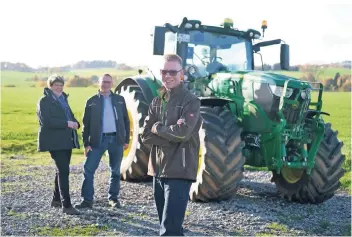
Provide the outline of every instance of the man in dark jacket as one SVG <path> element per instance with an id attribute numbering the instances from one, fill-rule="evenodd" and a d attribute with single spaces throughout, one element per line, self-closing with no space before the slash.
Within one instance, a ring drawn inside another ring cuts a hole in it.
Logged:
<path id="1" fill-rule="evenodd" d="M 109 163 L 111 172 L 110 177 L 110 185 L 108 193 L 109 204 L 116 209 L 122 206 L 119 201 L 120 183 L 120 168 L 123 155 L 123 150 L 128 147 L 130 130 L 130 123 L 124 98 L 120 95 L 114 94 L 111 90 L 113 83 L 112 77 L 107 73 L 99 79 L 100 87 L 99 93 L 88 99 L 86 103 L 83 119 L 83 127 L 82 134 L 85 151 L 86 161 L 84 165 L 84 178 L 81 195 L 83 199 L 80 205 L 76 205 L 77 208 L 91 208 L 93 204 L 94 190 L 94 174 L 99 165 L 102 156 L 107 150 L 109 155 Z"/>
<path id="2" fill-rule="evenodd" d="M 153 99 L 152 103 L 149 108 L 148 116 L 145 121 L 144 128 L 142 135 L 142 141 L 147 144 L 152 144 L 148 169 L 148 175 L 153 176 L 153 190 L 160 223 L 160 235 L 173 235 L 171 236 L 183 235 L 183 230 L 182 225 L 184 220 L 184 216 L 187 206 L 191 184 L 196 181 L 198 165 L 198 155 L 200 142 L 198 133 L 201 125 L 200 108 L 200 100 L 185 88 L 181 79 L 183 75 L 182 64 L 182 60 L 178 55 L 172 54 L 170 55 L 165 55 L 165 61 L 163 70 L 161 70 L 163 87 L 160 91 L 160 96 Z"/>
<path id="3" fill-rule="evenodd" d="M 38 151 L 42 152 L 49 151 L 53 160 L 55 161 L 56 166 L 55 185 L 53 198 L 51 204 L 52 207 L 63 207 L 63 212 L 67 214 L 80 214 L 76 209 L 72 207 L 69 191 L 69 167 L 73 148 L 80 148 L 76 128 L 77 130 L 80 126 L 71 110 L 67 100 L 68 95 L 63 92 L 64 80 L 63 78 L 57 75 L 53 75 L 48 78 L 47 83 L 49 87 L 44 89 L 44 95 L 38 102 L 36 111 L 39 122 L 38 141 Z"/>

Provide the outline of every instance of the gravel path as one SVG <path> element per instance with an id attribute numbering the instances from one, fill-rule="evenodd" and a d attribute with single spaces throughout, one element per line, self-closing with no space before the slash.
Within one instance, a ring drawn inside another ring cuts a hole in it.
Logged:
<path id="1" fill-rule="evenodd" d="M 94 227 L 96 235 L 158 235 L 158 219 L 152 194 L 152 183 L 133 183 L 121 182 L 121 201 L 123 208 L 119 210 L 111 210 L 107 204 L 107 195 L 109 171 L 106 163 L 102 161 L 96 173 L 95 190 L 96 202 L 93 210 L 84 210 L 83 215 L 71 217 L 63 214 L 60 210 L 50 207 L 50 201 L 52 194 L 54 167 L 42 167 L 28 166 L 22 176 L 11 176 L 1 179 L 1 235 L 43 235 L 46 228 L 73 228 L 77 226 Z M 227 201 L 207 203 L 197 203 L 189 202 L 184 223 L 185 235 L 191 236 L 230 235 L 330 235 L 351 235 L 351 196 L 341 191 L 331 199 L 320 205 L 305 205 L 294 203 L 290 203 L 280 199 L 276 194 L 275 186 L 270 183 L 270 173 L 262 171 L 245 171 L 245 177 L 238 192 L 234 198 Z M 70 187 L 73 203 L 79 203 L 82 178 L 82 165 L 71 166 Z"/>

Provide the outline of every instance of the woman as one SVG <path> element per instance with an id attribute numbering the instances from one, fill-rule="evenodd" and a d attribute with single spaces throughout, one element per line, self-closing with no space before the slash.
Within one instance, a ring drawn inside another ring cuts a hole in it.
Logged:
<path id="1" fill-rule="evenodd" d="M 79 148 L 78 136 L 76 130 L 81 126 L 75 118 L 68 104 L 67 95 L 63 92 L 64 80 L 62 76 L 53 75 L 48 78 L 47 82 L 48 88 L 44 88 L 44 96 L 39 101 L 37 105 L 37 114 L 39 122 L 38 141 L 38 151 L 41 152 L 49 151 L 53 160 L 54 160 L 57 168 L 55 179 L 55 186 L 53 198 L 51 205 L 53 207 L 63 207 L 63 213 L 74 215 L 80 214 L 78 210 L 73 207 L 71 203 L 69 191 L 69 168 L 72 151 L 73 148 Z"/>

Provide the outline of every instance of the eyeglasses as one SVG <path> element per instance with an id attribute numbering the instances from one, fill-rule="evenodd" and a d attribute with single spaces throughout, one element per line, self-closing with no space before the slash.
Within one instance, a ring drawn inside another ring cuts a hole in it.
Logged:
<path id="1" fill-rule="evenodd" d="M 167 73 L 168 74 L 171 76 L 176 76 L 178 72 L 182 71 L 182 69 L 178 70 L 160 70 L 160 72 L 164 77 Z"/>

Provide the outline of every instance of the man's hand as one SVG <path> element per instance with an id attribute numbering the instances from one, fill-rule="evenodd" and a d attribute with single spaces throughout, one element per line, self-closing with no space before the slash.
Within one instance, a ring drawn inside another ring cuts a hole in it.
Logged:
<path id="1" fill-rule="evenodd" d="M 87 158 L 87 155 L 89 151 L 93 151 L 92 150 L 91 146 L 86 146 L 88 147 L 85 147 L 84 154 Z"/>
<path id="2" fill-rule="evenodd" d="M 157 134 L 157 128 L 156 130 L 157 126 L 161 123 L 159 122 L 157 122 L 152 126 L 151 131 L 152 133 Z"/>
<path id="3" fill-rule="evenodd" d="M 128 149 L 129 144 L 124 144 L 124 147 L 123 145 L 124 150 Z"/>
<path id="4" fill-rule="evenodd" d="M 78 129 L 78 123 L 76 122 L 74 122 L 74 129 Z"/>
<path id="5" fill-rule="evenodd" d="M 179 119 L 177 122 L 178 125 L 184 124 L 185 123 L 185 119 Z"/>
<path id="6" fill-rule="evenodd" d="M 76 122 L 70 121 L 66 122 L 68 123 L 68 127 L 73 129 L 77 129 L 78 127 L 78 123 Z"/>
<path id="7" fill-rule="evenodd" d="M 75 122 L 71 121 L 67 121 L 69 129 L 70 128 L 74 128 L 75 124 Z"/>

